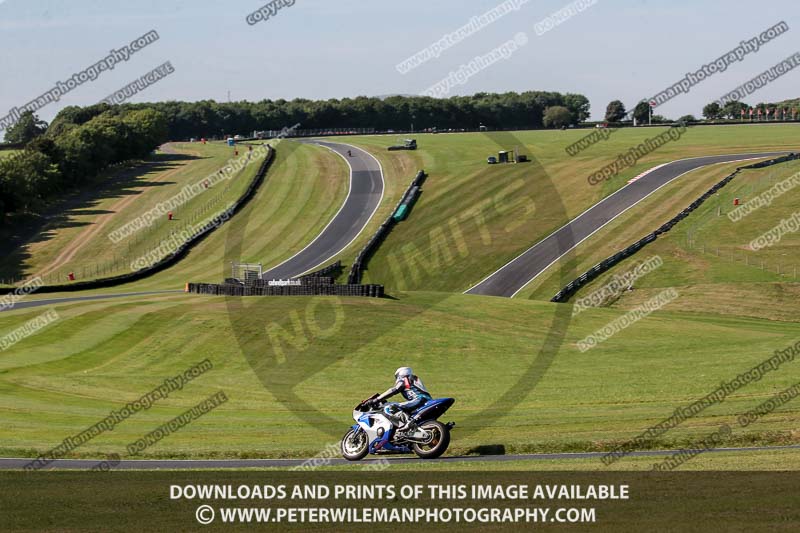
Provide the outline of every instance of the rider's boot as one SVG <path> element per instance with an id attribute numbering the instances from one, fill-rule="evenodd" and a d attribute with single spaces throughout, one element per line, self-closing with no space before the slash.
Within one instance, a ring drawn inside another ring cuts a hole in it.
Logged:
<path id="1" fill-rule="evenodd" d="M 401 418 L 401 425 L 397 428 L 398 433 L 402 433 L 413 432 L 417 426 L 413 419 L 404 411 L 400 411 L 397 415 L 400 420 Z"/>

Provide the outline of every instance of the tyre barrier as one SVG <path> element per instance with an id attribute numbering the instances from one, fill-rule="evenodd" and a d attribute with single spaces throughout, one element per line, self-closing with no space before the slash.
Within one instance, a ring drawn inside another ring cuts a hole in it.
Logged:
<path id="1" fill-rule="evenodd" d="M 176 264 L 211 233 L 226 223 L 250 201 L 264 180 L 267 172 L 274 161 L 275 149 L 268 145 L 268 153 L 247 189 L 230 207 L 228 220 L 224 220 L 217 224 L 209 223 L 182 245 L 173 254 L 168 255 L 149 267 L 127 274 L 63 285 L 43 285 L 36 290 L 40 293 L 71 292 L 117 286 L 147 278 Z M 7 294 L 15 291 L 16 287 L 0 288 L 0 294 Z"/>
<path id="2" fill-rule="evenodd" d="M 551 298 L 550 302 L 561 303 L 567 302 L 581 287 L 620 262 L 624 259 L 631 256 L 649 243 L 655 241 L 658 236 L 671 230 L 677 223 L 685 218 L 734 178 L 743 169 L 758 169 L 794 160 L 800 159 L 800 154 L 791 153 L 787 155 L 738 168 L 733 172 L 717 183 L 677 215 L 661 226 L 657 230 L 624 249 L 607 258 L 588 270 L 577 278 L 566 285 Z"/>
<path id="3" fill-rule="evenodd" d="M 225 279 L 224 284 L 236 285 L 248 287 L 261 287 L 282 286 L 278 284 L 285 284 L 290 287 L 289 280 L 274 280 L 260 279 L 248 280 L 244 282 L 234 279 Z M 292 279 L 293 286 L 309 286 L 330 285 L 334 285 L 334 278 L 330 277 L 317 276 L 315 277 Z"/>
<path id="4" fill-rule="evenodd" d="M 240 284 L 223 284 L 189 283 L 186 292 L 203 295 L 228 296 L 335 296 L 368 297 L 380 298 L 384 296 L 384 286 L 371 284 L 366 285 L 322 284 L 314 284 L 283 286 L 247 286 Z"/>
<path id="5" fill-rule="evenodd" d="M 415 201 L 419 193 L 420 187 L 427 177 L 427 175 L 424 170 L 420 170 L 389 217 L 385 221 L 358 254 L 351 267 L 348 278 L 348 284 L 353 285 L 360 284 L 363 273 L 369 260 L 389 233 L 394 225 L 399 221 L 395 217 L 401 206 L 406 205 L 405 213 L 406 217 L 411 206 L 406 201 L 411 201 L 412 195 L 412 189 L 416 189 L 413 200 Z"/>

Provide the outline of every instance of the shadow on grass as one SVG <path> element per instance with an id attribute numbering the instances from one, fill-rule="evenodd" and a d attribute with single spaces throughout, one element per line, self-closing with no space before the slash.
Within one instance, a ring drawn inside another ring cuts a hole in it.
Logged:
<path id="1" fill-rule="evenodd" d="M 24 279 L 37 274 L 24 266 L 31 256 L 29 249 L 31 245 L 48 241 L 55 237 L 59 230 L 91 225 L 91 223 L 75 221 L 76 216 L 99 216 L 113 213 L 96 207 L 105 200 L 141 194 L 143 188 L 159 187 L 173 185 L 174 181 L 148 182 L 143 180 L 144 176 L 169 171 L 186 162 L 203 158 L 184 154 L 157 153 L 145 161 L 139 162 L 127 167 L 105 172 L 73 191 L 66 191 L 65 195 L 52 201 L 37 212 L 33 213 L 21 213 L 7 216 L 0 228 L 0 281 L 7 279 Z"/>
<path id="2" fill-rule="evenodd" d="M 489 444 L 487 445 L 480 445 L 469 449 L 466 453 L 468 455 L 477 455 L 481 456 L 488 455 L 506 455 L 506 450 L 504 444 Z"/>

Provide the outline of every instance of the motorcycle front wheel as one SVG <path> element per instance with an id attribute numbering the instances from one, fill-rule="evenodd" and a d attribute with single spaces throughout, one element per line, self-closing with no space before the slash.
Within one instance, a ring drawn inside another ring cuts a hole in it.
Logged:
<path id="1" fill-rule="evenodd" d="M 420 424 L 419 427 L 431 433 L 431 438 L 429 442 L 424 444 L 420 443 L 414 443 L 412 447 L 414 452 L 421 458 L 426 459 L 431 459 L 439 457 L 447 450 L 450 440 L 450 433 L 449 428 L 440 422 L 431 420 Z"/>
<path id="2" fill-rule="evenodd" d="M 357 461 L 362 459 L 368 454 L 369 448 L 366 434 L 362 429 L 355 430 L 351 428 L 345 435 L 341 442 L 341 451 L 344 458 L 350 461 Z"/>

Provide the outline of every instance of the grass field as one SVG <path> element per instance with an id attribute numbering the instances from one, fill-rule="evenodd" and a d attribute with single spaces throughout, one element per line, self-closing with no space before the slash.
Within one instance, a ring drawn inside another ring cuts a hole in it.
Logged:
<path id="1" fill-rule="evenodd" d="M 371 262 L 367 280 L 386 284 L 393 299 L 280 298 L 224 299 L 180 294 L 54 305 L 61 319 L 0 353 L 0 426 L 5 428 L 0 455 L 36 455 L 207 357 L 215 369 L 75 451 L 75 457 L 124 452 L 126 445 L 221 389 L 231 400 L 145 452 L 143 457 L 270 457 L 314 455 L 345 432 L 352 406 L 374 391 L 386 389 L 393 368 L 407 364 L 417 368 L 435 395 L 452 395 L 459 399 L 447 418 L 457 421 L 451 452 L 464 453 L 502 444 L 507 452 L 608 450 L 666 417 L 799 339 L 794 280 L 724 257 L 788 213 L 797 194 L 790 193 L 729 229 L 723 216 L 734 195 L 748 199 L 780 178 L 798 170 L 788 164 L 765 172 L 747 171 L 705 206 L 641 254 L 661 253 L 666 263 L 609 308 L 589 309 L 569 321 L 569 307 L 546 303 L 562 282 L 558 269 L 546 273 L 513 300 L 450 294 L 463 290 L 643 170 L 661 162 L 696 155 L 798 148 L 800 128 L 784 126 L 695 128 L 604 185 L 590 188 L 585 177 L 621 152 L 659 130 L 627 130 L 571 159 L 562 149 L 586 132 L 523 132 L 515 135 L 542 164 L 486 166 L 485 159 L 499 145 L 484 135 L 419 135 L 417 152 L 386 152 L 395 139 L 375 136 L 341 139 L 373 151 L 386 172 L 386 198 L 365 232 L 342 256 L 346 263 L 392 209 L 419 167 L 431 174 L 408 220 L 398 225 Z M 182 288 L 186 281 L 220 282 L 233 259 L 272 265 L 292 255 L 316 236 L 341 205 L 347 190 L 345 162 L 322 148 L 285 141 L 262 188 L 245 210 L 199 245 L 178 265 L 143 281 L 95 293 Z M 735 429 L 726 446 L 797 443 L 797 406 L 791 402 L 745 430 L 735 426 L 736 417 L 794 383 L 796 374 L 788 366 L 741 390 L 644 446 L 656 449 L 688 445 L 727 422 Z M 729 164 L 700 169 L 662 189 L 581 245 L 564 269 L 584 269 L 659 226 L 737 165 Z M 583 354 L 575 344 L 658 289 L 678 286 L 681 298 Z M 45 311 L 41 308 L 0 313 L 0 337 Z M 786 450 L 770 461 L 754 454 L 743 466 L 797 469 L 797 453 Z M 708 455 L 685 467 L 732 468 L 736 460 Z M 791 239 L 761 253 L 769 261 L 795 255 Z M 626 469 L 645 465 L 630 457 L 612 467 Z M 702 241 L 709 250 L 720 245 L 720 257 L 697 248 Z M 526 197 L 534 200 L 535 210 L 512 200 Z M 552 361 L 539 353 L 545 347 L 553 353 Z M 694 245 L 685 246 L 687 227 Z"/>
<path id="2" fill-rule="evenodd" d="M 463 291 L 625 183 L 632 177 L 660 163 L 695 156 L 800 148 L 800 128 L 792 124 L 762 127 L 732 126 L 690 128 L 678 141 L 666 144 L 602 185 L 589 186 L 587 177 L 638 143 L 661 132 L 663 128 L 624 129 L 574 157 L 569 157 L 563 149 L 585 134 L 586 130 L 515 132 L 513 137 L 505 133 L 416 135 L 420 149 L 415 152 L 386 152 L 384 148 L 397 140 L 388 136 L 353 138 L 349 141 L 376 153 L 393 181 L 400 181 L 402 185 L 387 201 L 393 206 L 418 169 L 423 167 L 430 175 L 408 221 L 398 225 L 369 264 L 367 280 L 384 283 L 389 289 Z M 487 166 L 486 157 L 501 148 L 513 149 L 516 144 L 522 144 L 520 151 L 536 158 L 539 163 Z M 674 199 L 668 195 L 663 201 L 671 205 Z M 680 179 L 678 189 L 689 180 Z"/>
<path id="3" fill-rule="evenodd" d="M 287 258 L 314 238 L 338 209 L 347 191 L 347 175 L 345 163 L 337 156 L 322 148 L 287 142 L 282 144 L 282 149 L 265 182 L 250 206 L 214 233 L 192 252 L 185 262 L 143 282 L 129 286 L 152 288 L 182 288 L 187 281 L 218 281 L 230 275 L 230 260 L 240 260 L 271 264 Z M 115 245 L 108 239 L 108 233 L 178 192 L 185 185 L 195 182 L 223 166 L 230 149 L 219 144 L 178 145 L 176 149 L 191 148 L 204 149 L 215 155 L 153 174 L 141 187 L 148 192 L 120 212 L 110 212 L 101 231 L 96 230 L 98 208 L 86 211 L 84 222 L 78 222 L 76 213 L 74 226 L 60 229 L 54 237 L 43 242 L 41 249 L 33 245 L 19 250 L 6 259 L 7 264 L 31 263 L 26 272 L 42 272 L 32 263 L 52 264 L 54 256 L 64 255 L 77 235 L 81 235 L 83 244 L 68 261 L 62 263 L 57 272 L 75 271 L 79 280 L 83 277 L 84 265 L 90 265 L 87 275 L 95 277 L 93 267 L 102 258 L 107 258 L 106 269 L 98 271 L 99 276 L 130 272 L 130 262 L 152 250 L 158 243 L 187 224 L 197 225 L 222 210 L 243 192 L 258 168 L 257 164 L 249 165 L 228 184 L 221 183 L 219 193 L 202 194 L 175 212 L 175 221 L 161 220 Z M 236 258 L 224 260 L 226 244 L 233 245 L 229 236 L 242 233 L 246 246 Z M 111 197 L 103 202 L 118 203 L 119 198 Z M 156 187 L 153 181 L 169 185 Z"/>
<path id="4" fill-rule="evenodd" d="M 791 125 L 749 127 L 729 126 L 690 129 L 678 142 L 667 144 L 603 186 L 589 186 L 585 177 L 624 150 L 664 129 L 628 129 L 615 133 L 610 140 L 592 147 L 575 157 L 568 157 L 563 149 L 586 131 L 516 132 L 514 138 L 505 133 L 419 135 L 420 149 L 415 152 L 389 152 L 384 149 L 396 140 L 386 136 L 350 137 L 340 140 L 368 149 L 379 159 L 385 171 L 386 187 L 385 199 L 365 231 L 339 257 L 348 265 L 369 237 L 391 211 L 420 167 L 431 174 L 408 221 L 398 225 L 372 260 L 364 281 L 381 283 L 393 290 L 463 291 L 616 188 L 634 174 L 661 162 L 694 155 L 782 149 L 800 146 L 800 128 Z M 303 188 L 298 200 L 287 191 L 301 179 L 319 179 L 323 175 L 346 180 L 346 164 L 328 151 L 289 142 L 278 156 L 287 166 L 271 171 L 270 182 L 283 184 L 282 193 L 290 203 L 272 212 L 270 227 L 292 228 L 282 240 L 263 243 L 262 230 L 248 233 L 242 257 L 226 258 L 214 265 L 214 275 L 196 279 L 196 273 L 208 273 L 209 250 L 221 248 L 220 235 L 191 258 L 190 265 L 180 265 L 139 285 L 148 288 L 181 288 L 186 281 L 217 281 L 226 275 L 220 265 L 236 259 L 265 263 L 265 267 L 293 254 L 313 238 L 323 225 L 303 225 L 295 201 L 304 202 L 303 209 L 319 222 L 336 212 L 328 201 L 341 201 L 342 196 L 330 197 L 324 187 Z M 526 146 L 520 150 L 536 157 L 541 164 L 487 166 L 484 156 L 511 142 Z M 671 196 L 665 196 L 664 207 L 678 210 L 684 206 Z M 239 235 L 244 227 L 235 221 L 224 235 Z M 305 231 L 309 233 L 296 240 L 292 235 Z M 247 221 L 248 231 L 255 230 L 254 221 Z M 674 186 L 679 190 L 688 180 L 681 180 Z M 272 198 L 267 194 L 255 203 Z"/>
<path id="5" fill-rule="evenodd" d="M 513 387 L 533 364 L 552 324 L 557 306 L 541 302 L 410 292 L 398 300 L 267 298 L 246 299 L 238 311 L 222 298 L 167 295 L 140 301 L 125 299 L 53 306 L 61 319 L 4 351 L 0 360 L 0 424 L 4 429 L 2 456 L 33 455 L 84 429 L 197 362 L 209 357 L 215 367 L 176 393 L 75 450 L 75 456 L 125 452 L 126 445 L 221 389 L 230 401 L 142 453 L 143 457 L 306 456 L 315 454 L 347 429 L 351 407 L 371 392 L 386 388 L 392 369 L 404 363 L 419 369 L 434 395 L 454 395 L 459 400 L 446 418 L 458 421 L 451 449 L 460 454 L 481 446 L 504 445 L 506 452 L 603 450 L 634 435 L 716 388 L 722 379 L 731 379 L 797 339 L 800 327 L 795 323 L 671 311 L 656 313 L 585 354 L 576 350 L 576 341 L 622 314 L 614 309 L 585 310 L 573 321 L 537 387 Z M 793 383 L 796 373 L 782 369 L 743 389 L 652 442 L 647 447 L 673 447 L 700 438 Z M 748 429 L 736 429 L 726 445 L 796 443 L 797 404 L 790 403 Z M 44 310 L 14 310 L 0 315 L 0 331 L 8 332 Z M 309 325 L 301 335 L 284 337 L 266 335 L 277 325 L 291 332 L 294 317 Z M 307 406 L 291 411 L 298 401 Z"/>
<path id="6" fill-rule="evenodd" d="M 230 261 L 263 263 L 265 269 L 290 257 L 313 240 L 339 209 L 347 193 L 349 176 L 345 162 L 338 156 L 323 148 L 285 141 L 279 145 L 275 161 L 262 185 L 255 196 L 242 211 L 200 243 L 176 266 L 139 282 L 109 289 L 113 292 L 132 290 L 181 289 L 187 281 L 217 283 L 230 276 Z"/>
<path id="7" fill-rule="evenodd" d="M 661 226 L 666 221 L 673 217 L 726 175 L 732 172 L 741 163 L 729 163 L 705 167 L 691 172 L 667 185 L 639 203 L 636 207 L 622 214 L 577 247 L 532 281 L 518 293 L 517 297 L 544 300 L 548 300 L 565 285 L 563 274 L 570 273 L 574 277 Z M 649 256 L 647 248 L 640 256 L 635 256 L 636 260 Z M 727 194 L 724 189 L 720 194 Z M 718 198 L 713 202 L 721 202 Z"/>
<path id="8" fill-rule="evenodd" d="M 647 257 L 658 256 L 663 260 L 663 266 L 637 281 L 633 291 L 625 291 L 617 298 L 610 299 L 606 304 L 623 308 L 636 306 L 665 288 L 674 286 L 679 292 L 681 297 L 670 304 L 671 309 L 712 312 L 724 315 L 737 315 L 796 322 L 800 289 L 797 276 L 800 265 L 800 234 L 788 233 L 775 245 L 756 251 L 750 250 L 749 243 L 795 213 L 800 192 L 796 186 L 735 223 L 728 215 L 736 208 L 733 203 L 735 197 L 744 203 L 757 197 L 800 172 L 800 163 L 792 162 L 764 169 L 744 171 L 716 195 L 669 232 L 631 258 L 623 262 L 582 289 L 575 297 L 580 298 L 600 288 L 614 276 L 628 271 Z M 582 267 L 597 261 L 602 254 L 611 255 L 608 238 L 602 248 L 578 254 L 584 258 Z M 633 241 L 631 232 L 618 231 L 611 227 L 609 234 L 625 233 L 629 243 Z M 550 292 L 540 291 L 533 296 L 544 296 Z M 655 229 L 654 221 L 647 221 L 651 229 Z M 685 205 L 691 202 L 691 198 L 684 198 Z M 631 221 L 621 221 L 623 226 Z"/>
<path id="9" fill-rule="evenodd" d="M 167 145 L 164 152 L 158 152 L 148 161 L 132 164 L 109 171 L 97 178 L 92 189 L 65 198 L 42 217 L 23 219 L 5 230 L 14 246 L 13 252 L 5 254 L 0 266 L 0 278 L 40 275 L 49 285 L 66 282 L 66 272 L 74 272 L 79 281 L 130 272 L 130 262 L 156 248 L 161 241 L 191 224 L 201 225 L 205 218 L 219 212 L 245 188 L 257 169 L 257 164 L 248 167 L 229 181 L 217 184 L 173 211 L 175 220 L 169 222 L 166 216 L 159 217 L 152 224 L 119 243 L 114 243 L 107 235 L 178 193 L 183 187 L 198 182 L 222 168 L 234 154 L 230 148 L 221 143 L 178 143 Z"/>

